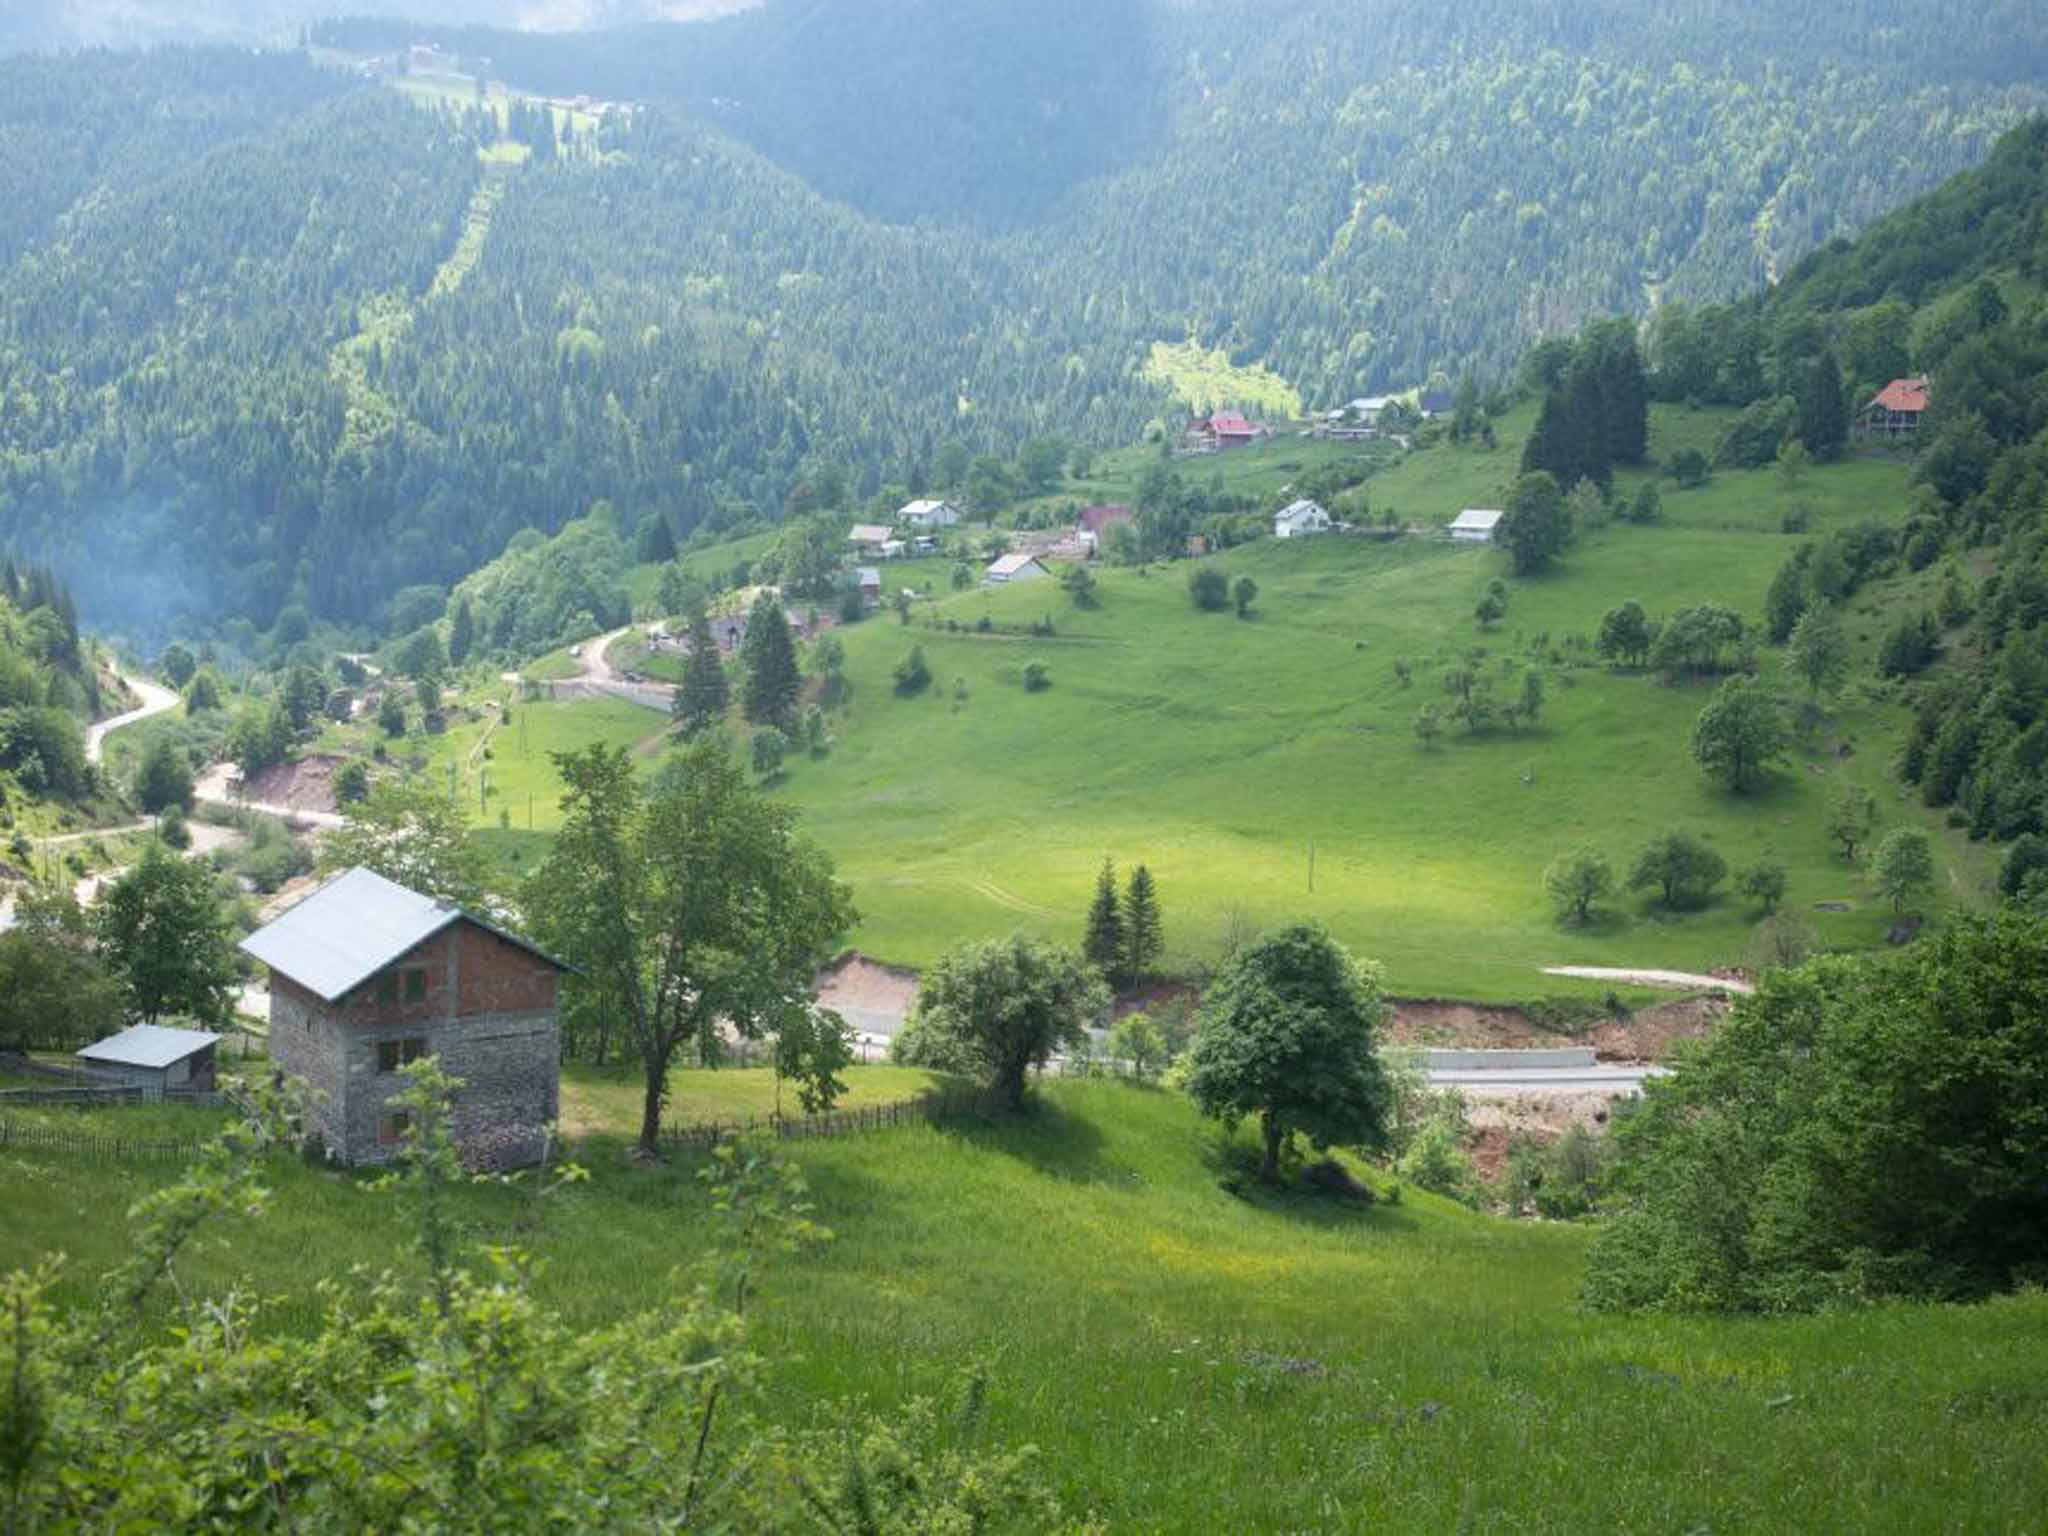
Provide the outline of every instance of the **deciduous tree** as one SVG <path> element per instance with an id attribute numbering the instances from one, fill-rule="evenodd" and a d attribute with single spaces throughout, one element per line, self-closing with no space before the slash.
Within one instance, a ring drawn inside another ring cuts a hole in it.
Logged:
<path id="1" fill-rule="evenodd" d="M 825 855 L 796 833 L 796 812 L 753 789 L 720 742 L 711 739 L 689 746 L 644 792 L 627 750 L 599 745 L 553 756 L 564 785 L 564 822 L 549 855 L 522 889 L 522 902 L 539 938 L 617 999 L 645 1076 L 639 1147 L 644 1155 L 656 1155 L 670 1067 L 686 1043 L 715 1062 L 729 1031 L 749 1040 L 778 1033 L 785 1023 L 809 1014 L 811 980 L 855 918 L 850 898 Z"/>
<path id="2" fill-rule="evenodd" d="M 1656 889 L 1667 910 L 1704 905 L 1712 890 L 1727 874 L 1726 861 L 1702 840 L 1684 831 L 1672 831 L 1655 838 L 1640 852 L 1628 879 L 1629 890 Z"/>
<path id="3" fill-rule="evenodd" d="M 465 809 L 424 781 L 385 781 L 374 786 L 359 800 L 345 804 L 343 825 L 328 832 L 320 841 L 320 867 L 323 874 L 336 874 L 360 866 L 419 893 L 473 911 L 484 910 L 488 863 L 471 830 Z"/>
<path id="4" fill-rule="evenodd" d="M 1076 1048 L 1108 1004 L 1108 992 L 1096 969 L 1076 953 L 1019 934 L 1007 940 L 969 944 L 950 951 L 922 977 L 913 1015 L 892 1049 L 899 1060 L 977 1076 L 1011 1111 L 1023 1107 L 1030 1069 L 1043 1066 L 1058 1050 Z"/>
<path id="5" fill-rule="evenodd" d="M 1614 885 L 1613 869 L 1604 853 L 1588 844 L 1557 857 L 1546 869 L 1543 878 L 1545 889 L 1563 917 L 1580 924 L 1588 922 L 1596 905 L 1613 891 Z"/>
<path id="6" fill-rule="evenodd" d="M 1745 793 L 1763 784 L 1786 745 L 1786 729 L 1778 702 L 1744 677 L 1725 680 L 1696 721 L 1692 741 L 1693 754 L 1701 766 L 1737 793 Z"/>
<path id="7" fill-rule="evenodd" d="M 1262 1179 L 1277 1179 L 1284 1150 L 1296 1135 L 1305 1135 L 1318 1149 L 1336 1145 L 1378 1148 L 1386 1140 L 1391 1094 L 1377 1051 L 1378 1033 L 1388 1013 L 1377 970 L 1358 963 L 1319 926 L 1297 923 L 1258 940 L 1225 967 L 1203 1001 L 1200 1030 L 1188 1054 L 1187 1091 L 1200 1110 L 1230 1126 L 1255 1116 L 1260 1124 Z"/>
<path id="8" fill-rule="evenodd" d="M 215 875 L 206 865 L 185 861 L 154 842 L 146 847 L 140 862 L 103 892 L 92 915 L 106 966 L 124 987 L 130 1014 L 151 1024 L 166 1015 L 187 1015 L 207 1023 L 223 1023 L 230 1017 L 239 981 Z"/>

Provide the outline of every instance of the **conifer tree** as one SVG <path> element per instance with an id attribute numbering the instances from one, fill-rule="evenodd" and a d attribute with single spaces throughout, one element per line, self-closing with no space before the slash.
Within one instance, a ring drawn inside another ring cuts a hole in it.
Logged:
<path id="1" fill-rule="evenodd" d="M 793 722 L 801 687 L 801 676 L 787 621 L 778 596 L 764 591 L 753 604 L 741 648 L 741 659 L 745 674 L 743 705 L 749 723 L 785 726 Z"/>
<path id="2" fill-rule="evenodd" d="M 469 599 L 465 596 L 459 599 L 453 616 L 447 648 L 447 654 L 452 665 L 460 666 L 467 659 L 474 645 L 475 633 L 474 618 Z"/>
<path id="3" fill-rule="evenodd" d="M 718 647 L 705 614 L 700 610 L 693 616 L 688 634 L 688 655 L 683 679 L 674 696 L 673 713 L 684 735 L 691 738 L 724 719 L 729 703 L 729 690 Z"/>
<path id="4" fill-rule="evenodd" d="M 1124 956 L 1124 927 L 1113 861 L 1106 857 L 1099 875 L 1094 897 L 1088 913 L 1083 946 L 1084 957 L 1106 975 L 1115 978 L 1122 973 Z"/>
<path id="5" fill-rule="evenodd" d="M 1163 928 L 1153 880 L 1146 866 L 1140 864 L 1133 869 L 1124 903 L 1124 962 L 1127 980 L 1131 983 L 1139 982 L 1148 974 L 1152 963 L 1163 952 Z"/>
<path id="6" fill-rule="evenodd" d="M 1799 437 L 1815 461 L 1826 462 L 1839 457 L 1848 437 L 1848 410 L 1844 386 L 1839 367 L 1832 351 L 1824 351 L 1809 370 L 1799 404 Z"/>

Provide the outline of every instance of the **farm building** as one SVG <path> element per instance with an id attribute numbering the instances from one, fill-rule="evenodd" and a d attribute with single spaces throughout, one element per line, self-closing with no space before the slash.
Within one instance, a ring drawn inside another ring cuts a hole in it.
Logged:
<path id="1" fill-rule="evenodd" d="M 1503 511 L 1495 509 L 1463 509 L 1448 526 L 1447 533 L 1454 542 L 1485 543 L 1493 539 L 1495 530 L 1504 515 Z"/>
<path id="2" fill-rule="evenodd" d="M 1214 452 L 1245 447 L 1270 434 L 1264 425 L 1250 421 L 1239 412 L 1223 411 L 1190 423 L 1184 434 L 1185 445 L 1194 452 Z"/>
<path id="3" fill-rule="evenodd" d="M 864 602 L 874 606 L 880 604 L 882 593 L 882 580 L 879 570 L 873 567 L 859 567 L 855 572 L 855 583 Z"/>
<path id="4" fill-rule="evenodd" d="M 961 511 L 945 500 L 919 499 L 906 504 L 897 514 L 897 522 L 916 529 L 930 529 L 954 526 L 961 521 Z"/>
<path id="5" fill-rule="evenodd" d="M 1279 538 L 1301 537 L 1329 531 L 1331 519 L 1325 510 L 1312 500 L 1299 499 L 1289 505 L 1274 515 L 1274 535 Z"/>
<path id="6" fill-rule="evenodd" d="M 1033 555 L 1017 553 L 1002 556 L 987 567 L 984 580 L 991 584 L 1005 584 L 1050 576 L 1050 570 Z"/>
<path id="7" fill-rule="evenodd" d="M 142 1023 L 77 1051 L 77 1057 L 99 1076 L 156 1093 L 171 1090 L 207 1091 L 215 1087 L 215 1048 L 220 1036 L 210 1032 Z"/>
<path id="8" fill-rule="evenodd" d="M 871 524 L 856 524 L 849 530 L 848 543 L 861 552 L 877 552 L 893 538 L 892 530 L 886 526 Z"/>
<path id="9" fill-rule="evenodd" d="M 1096 548 L 1112 526 L 1132 523 L 1135 519 L 1134 509 L 1127 504 L 1098 504 L 1082 508 L 1077 518 L 1076 540 L 1090 549 Z"/>
<path id="10" fill-rule="evenodd" d="M 1449 415 L 1454 411 L 1454 399 L 1450 392 L 1442 390 L 1425 390 L 1419 395 L 1416 406 L 1417 414 L 1427 421 Z"/>
<path id="11" fill-rule="evenodd" d="M 311 896 L 243 941 L 241 948 L 270 969 L 270 1054 L 279 1071 L 305 1079 L 317 1092 L 307 1122 L 332 1157 L 351 1164 L 385 1162 L 401 1144 L 409 1117 L 390 1103 L 406 1086 L 400 1067 L 431 1054 L 462 1084 L 453 1097 L 452 1127 L 459 1151 L 474 1166 L 511 1166 L 536 1160 L 558 1111 L 560 1043 L 556 991 L 564 966 L 535 947 L 452 905 L 421 894 L 357 867 L 328 882 Z"/>
<path id="12" fill-rule="evenodd" d="M 1858 411 L 1856 429 L 1859 436 L 1900 437 L 1916 432 L 1929 406 L 1929 381 L 1927 377 L 1893 379 Z"/>

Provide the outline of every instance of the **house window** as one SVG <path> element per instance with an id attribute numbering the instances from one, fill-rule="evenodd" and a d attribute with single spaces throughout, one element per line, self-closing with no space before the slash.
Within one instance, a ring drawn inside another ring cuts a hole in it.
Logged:
<path id="1" fill-rule="evenodd" d="M 404 997 L 407 1002 L 423 1002 L 427 995 L 427 971 L 422 968 L 413 968 L 402 972 Z"/>
<path id="2" fill-rule="evenodd" d="M 399 980 L 396 973 L 387 972 L 377 978 L 376 989 L 376 1002 L 381 1006 L 395 1005 L 399 995 Z"/>
<path id="3" fill-rule="evenodd" d="M 401 1143 L 410 1127 L 410 1113 L 403 1111 L 395 1111 L 380 1116 L 377 1128 L 377 1141 L 380 1146 L 394 1146 Z"/>
<path id="4" fill-rule="evenodd" d="M 430 1054 L 425 1037 L 407 1037 L 376 1042 L 379 1074 L 395 1073 L 403 1066 Z"/>

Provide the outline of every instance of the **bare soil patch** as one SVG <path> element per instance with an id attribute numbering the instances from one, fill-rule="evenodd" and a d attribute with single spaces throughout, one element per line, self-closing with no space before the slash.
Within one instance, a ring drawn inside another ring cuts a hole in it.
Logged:
<path id="1" fill-rule="evenodd" d="M 868 959 L 856 951 L 849 951 L 816 979 L 815 994 L 820 1005 L 838 1010 L 906 1016 L 915 1000 L 918 986 L 918 973 L 907 968 L 892 966 Z"/>
<path id="2" fill-rule="evenodd" d="M 1473 1049 L 1528 1049 L 1590 1044 L 1600 1061 L 1620 1063 L 1656 1062 L 1665 1059 L 1676 1041 L 1705 1036 L 1731 1005 L 1724 996 L 1710 995 L 1672 1000 L 1625 1017 L 1603 1016 L 1568 1031 L 1539 1026 L 1518 1008 L 1421 999 L 1394 999 L 1390 1036 L 1396 1043 L 1419 1047 L 1451 1047 Z"/>
<path id="3" fill-rule="evenodd" d="M 265 769 L 245 784 L 241 798 L 252 803 L 286 806 L 293 810 L 334 813 L 338 806 L 332 780 L 346 759 L 338 756 L 314 755 Z"/>

